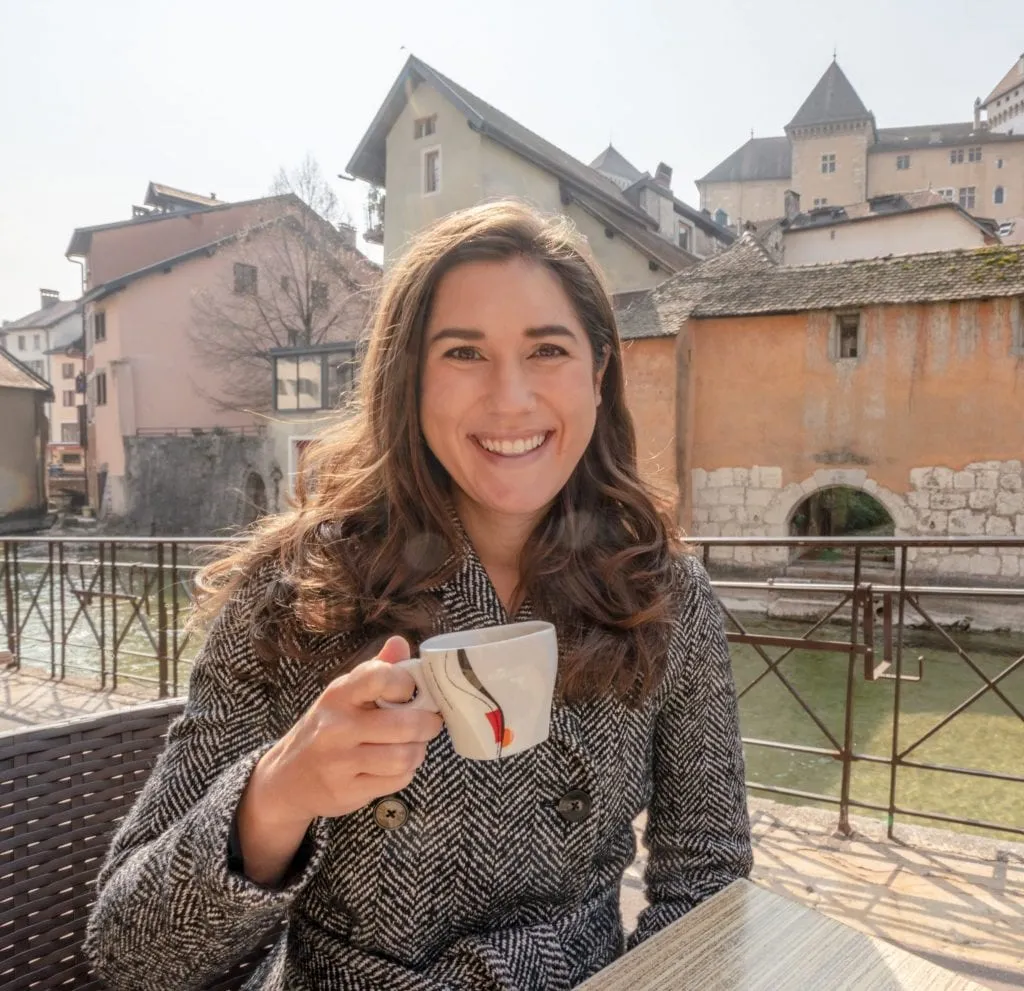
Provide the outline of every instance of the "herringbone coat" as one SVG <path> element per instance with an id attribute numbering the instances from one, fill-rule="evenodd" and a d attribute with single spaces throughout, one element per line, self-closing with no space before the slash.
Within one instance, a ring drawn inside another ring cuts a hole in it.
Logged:
<path id="1" fill-rule="evenodd" d="M 185 712 L 171 728 L 165 752 L 114 840 L 101 876 L 86 945 L 96 970 L 115 990 L 169 991 L 202 987 L 257 944 L 283 916 L 288 927 L 246 988 L 345 991 L 567 991 L 613 961 L 627 946 L 620 911 L 620 883 L 636 853 L 632 821 L 646 808 L 649 903 L 627 945 L 634 946 L 752 867 L 735 692 L 719 610 L 701 564 L 689 557 L 678 566 L 682 592 L 663 685 L 641 709 L 611 699 L 585 704 L 555 704 L 550 740 L 522 754 L 492 762 L 472 762 L 455 755 L 446 731 L 436 738 L 410 786 L 398 796 L 410 813 L 401 829 L 382 829 L 369 806 L 344 817 L 316 820 L 309 834 L 311 854 L 280 889 L 261 888 L 230 868 L 229 841 L 235 810 L 254 764 L 316 698 L 327 674 L 309 662 L 283 661 L 272 685 L 249 644 L 247 618 L 259 583 L 235 599 L 215 624 L 195 665 Z M 447 630 L 480 627 L 509 621 L 482 565 L 470 549 L 455 577 L 439 589 Z M 575 823 L 559 815 L 558 799 L 575 789 L 590 797 L 590 814 Z"/>

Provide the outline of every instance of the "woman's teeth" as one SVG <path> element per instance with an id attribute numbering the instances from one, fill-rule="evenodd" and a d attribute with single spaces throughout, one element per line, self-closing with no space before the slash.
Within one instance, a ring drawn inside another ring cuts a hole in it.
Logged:
<path id="1" fill-rule="evenodd" d="M 513 440 L 497 440 L 478 438 L 480 445 L 490 452 L 505 456 L 512 456 L 524 454 L 534 450 L 542 445 L 548 436 L 545 432 L 530 437 Z"/>

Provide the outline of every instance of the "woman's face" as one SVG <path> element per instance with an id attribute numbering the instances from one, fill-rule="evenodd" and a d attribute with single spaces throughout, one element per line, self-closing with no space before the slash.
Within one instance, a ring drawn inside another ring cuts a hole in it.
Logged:
<path id="1" fill-rule="evenodd" d="M 557 276 L 544 266 L 518 257 L 507 261 L 465 263 L 447 273 L 438 284 L 426 332 L 421 382 L 420 419 L 426 443 L 452 478 L 457 506 L 468 501 L 477 514 L 522 519 L 540 517 L 565 484 L 584 453 L 594 431 L 602 372 L 596 370 L 589 338 Z"/>

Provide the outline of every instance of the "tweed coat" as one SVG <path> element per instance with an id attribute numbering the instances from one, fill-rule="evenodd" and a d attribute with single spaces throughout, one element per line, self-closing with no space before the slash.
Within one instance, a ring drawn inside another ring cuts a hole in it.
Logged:
<path id="1" fill-rule="evenodd" d="M 272 683 L 256 659 L 246 623 L 261 581 L 237 594 L 213 626 L 195 663 L 184 713 L 170 728 L 166 749 L 112 843 L 100 876 L 86 946 L 96 972 L 117 990 L 175 991 L 202 987 L 259 944 L 283 917 L 288 925 L 246 988 L 357 991 L 567 991 L 750 869 L 752 859 L 735 691 L 719 609 L 702 565 L 688 556 L 676 566 L 681 589 L 664 682 L 642 707 L 631 709 L 614 699 L 571 705 L 555 701 L 549 741 L 523 753 L 496 761 L 474 762 L 455 755 L 446 730 L 433 741 L 411 785 L 394 798 L 408 814 L 402 828 L 381 828 L 372 805 L 345 816 L 315 820 L 291 871 L 277 889 L 250 882 L 228 856 L 236 808 L 254 764 L 318 696 L 326 673 L 313 663 L 283 660 Z M 476 628 L 510 620 L 471 547 L 453 578 L 438 589 L 447 629 Z M 646 809 L 646 879 L 649 904 L 627 941 L 620 913 L 620 883 L 636 852 L 632 821 Z M 569 792 L 585 798 L 567 818 L 563 799 Z"/>

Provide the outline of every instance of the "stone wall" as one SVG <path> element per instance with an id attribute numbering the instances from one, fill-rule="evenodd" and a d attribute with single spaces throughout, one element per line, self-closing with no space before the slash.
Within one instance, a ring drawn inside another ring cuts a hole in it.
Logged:
<path id="1" fill-rule="evenodd" d="M 223 534 L 246 524 L 253 516 L 250 493 L 262 483 L 266 496 L 266 508 L 272 512 L 282 507 L 284 494 L 269 440 L 262 436 L 245 436 L 229 433 L 207 432 L 188 436 L 149 436 L 125 438 L 125 473 L 126 513 L 117 526 L 130 533 L 161 535 L 200 535 Z"/>
<path id="2" fill-rule="evenodd" d="M 692 532 L 694 536 L 748 537 L 783 537 L 789 534 L 789 523 L 795 509 L 814 492 L 834 486 L 847 486 L 862 490 L 879 501 L 894 521 L 896 536 L 947 537 L 1024 536 L 1024 473 L 1021 460 L 974 462 L 959 470 L 946 467 L 923 467 L 910 469 L 906 494 L 887 489 L 871 478 L 866 468 L 822 469 L 800 482 L 784 485 L 782 468 L 761 466 L 693 470 L 692 475 Z M 1009 548 L 911 549 L 908 556 L 911 571 L 918 576 L 943 576 L 1007 581 L 1024 575 L 1024 547 Z M 711 560 L 741 566 L 785 565 L 789 556 L 785 548 L 720 547 L 712 549 Z"/>

